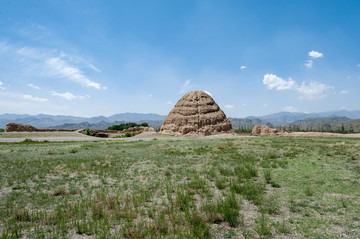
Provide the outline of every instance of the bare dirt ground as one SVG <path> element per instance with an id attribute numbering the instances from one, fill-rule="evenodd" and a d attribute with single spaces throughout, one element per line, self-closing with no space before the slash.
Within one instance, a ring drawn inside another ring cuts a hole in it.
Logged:
<path id="1" fill-rule="evenodd" d="M 100 141 L 107 140 L 128 141 L 151 140 L 180 140 L 192 138 L 205 139 L 226 138 L 249 137 L 255 137 L 250 134 L 222 134 L 209 136 L 187 137 L 178 137 L 164 134 L 156 132 L 145 132 L 140 134 L 133 137 L 125 138 L 102 138 L 89 136 L 76 132 L 6 132 L 1 134 L 0 135 L 0 142 L 21 142 L 26 139 L 30 139 L 36 141 Z M 289 133 L 287 132 L 279 135 L 282 136 L 296 136 L 319 137 L 337 137 L 356 138 L 360 138 L 360 134 L 340 134 L 334 133 L 312 132 L 293 132 Z"/>
<path id="2" fill-rule="evenodd" d="M 343 134 L 335 133 L 317 132 L 292 132 L 288 133 L 284 133 L 280 135 L 287 136 L 303 136 L 326 137 L 336 137 L 353 138 L 360 138 L 360 133 L 352 134 Z"/>

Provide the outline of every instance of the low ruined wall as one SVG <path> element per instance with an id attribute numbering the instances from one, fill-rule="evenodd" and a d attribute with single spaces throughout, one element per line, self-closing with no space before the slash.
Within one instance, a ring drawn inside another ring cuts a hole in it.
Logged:
<path id="1" fill-rule="evenodd" d="M 9 123 L 6 125 L 5 132 L 73 132 L 77 130 L 59 129 L 38 129 L 35 127 L 31 125 L 27 125 L 16 123 Z"/>
<path id="2" fill-rule="evenodd" d="M 143 133 L 144 132 L 155 132 L 155 129 L 151 127 L 145 127 L 142 126 L 138 127 L 132 127 L 121 131 L 117 130 L 94 130 L 94 131 L 102 133 L 113 134 L 123 134 L 129 132 Z"/>
<path id="3" fill-rule="evenodd" d="M 252 135 L 257 136 L 271 136 L 278 135 L 280 133 L 277 129 L 271 128 L 268 126 L 262 126 L 256 125 L 258 126 L 254 126 L 252 130 Z"/>

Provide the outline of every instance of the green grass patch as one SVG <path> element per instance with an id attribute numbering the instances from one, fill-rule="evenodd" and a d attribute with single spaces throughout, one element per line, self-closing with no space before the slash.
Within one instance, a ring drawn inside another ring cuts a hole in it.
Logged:
<path id="1" fill-rule="evenodd" d="M 253 137 L 255 138 L 212 139 L 158 140 L 132 142 L 126 141 L 70 142 L 41 142 L 29 140 L 18 143 L 5 143 L 0 145 L 0 238 L 70 238 L 77 237 L 106 238 L 230 238 L 242 236 L 248 238 L 339 238 L 345 236 L 349 238 L 360 238 L 360 193 L 359 189 L 360 171 L 360 139 L 295 137 Z"/>

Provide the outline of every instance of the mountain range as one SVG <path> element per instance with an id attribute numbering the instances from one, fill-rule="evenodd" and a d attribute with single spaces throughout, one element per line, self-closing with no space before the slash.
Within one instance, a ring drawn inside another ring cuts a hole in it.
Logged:
<path id="1" fill-rule="evenodd" d="M 92 117 L 78 117 L 74 116 L 52 115 L 41 114 L 37 115 L 17 114 L 4 114 L 0 115 L 0 128 L 4 128 L 7 123 L 10 122 L 33 125 L 34 127 L 41 128 L 59 128 L 59 126 L 67 124 L 82 124 L 87 123 L 90 125 L 95 125 L 100 122 L 104 122 L 112 126 L 115 122 L 119 123 L 124 122 L 144 122 L 153 121 L 155 122 L 160 121 L 160 125 L 165 116 L 154 114 L 130 113 L 119 113 L 121 114 L 116 114 L 109 117 L 102 116 Z"/>
<path id="2" fill-rule="evenodd" d="M 285 112 L 281 112 L 257 117 L 251 116 L 246 118 L 254 119 L 258 119 L 263 120 L 269 122 L 274 126 L 286 124 L 294 123 L 295 121 L 302 120 L 309 118 L 325 118 L 334 117 L 332 118 L 341 117 L 346 117 L 350 119 L 360 119 L 360 110 L 354 111 L 342 110 L 338 110 L 340 111 L 332 111 L 316 113 L 301 113 Z"/>
<path id="3" fill-rule="evenodd" d="M 165 116 L 157 114 L 127 113 L 121 113 L 107 117 L 103 116 L 91 117 L 84 117 L 57 115 L 52 115 L 40 114 L 36 115 L 20 114 L 4 114 L 0 115 L 0 128 L 5 128 L 5 126 L 8 122 L 12 122 L 32 125 L 38 128 L 73 129 L 87 128 L 94 129 L 105 129 L 111 125 L 129 122 L 134 122 L 139 123 L 146 122 L 152 127 L 160 127 Z M 244 118 L 236 118 L 228 117 L 235 129 L 243 126 L 250 127 L 254 125 L 266 125 L 274 127 L 288 125 L 301 125 L 305 126 L 316 125 L 321 128 L 321 124 L 332 124 L 337 128 L 339 124 L 346 123 L 346 125 L 352 126 L 352 121 L 360 118 L 360 110 L 354 111 L 341 110 L 339 111 L 334 111 L 315 113 L 302 113 L 282 112 L 261 116 L 251 116 Z M 356 121 L 354 124 L 357 125 Z"/>

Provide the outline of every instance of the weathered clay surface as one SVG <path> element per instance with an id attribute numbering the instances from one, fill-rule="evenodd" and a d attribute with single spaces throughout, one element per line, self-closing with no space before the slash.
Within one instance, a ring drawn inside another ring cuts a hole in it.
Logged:
<path id="1" fill-rule="evenodd" d="M 164 120 L 160 130 L 162 133 L 181 136 L 203 136 L 227 133 L 234 133 L 230 122 L 224 113 L 212 98 L 212 97 L 202 91 L 191 91 L 182 97 L 176 104 Z"/>
<path id="2" fill-rule="evenodd" d="M 141 126 L 139 127 L 133 127 L 126 129 L 122 131 L 121 132 L 121 133 L 132 132 L 140 133 L 147 132 L 155 132 L 155 129 L 151 127 L 147 127 Z"/>
<path id="3" fill-rule="evenodd" d="M 5 132 L 32 132 L 37 131 L 37 128 L 34 127 L 30 125 L 26 125 L 17 123 L 7 123 L 6 125 Z"/>
<path id="4" fill-rule="evenodd" d="M 252 130 L 252 135 L 257 136 L 265 136 L 280 135 L 278 134 L 282 132 L 279 132 L 277 129 L 271 128 L 268 126 L 262 126 L 256 125 L 258 126 L 254 126 Z"/>
<path id="5" fill-rule="evenodd" d="M 118 134 L 133 133 L 138 134 L 146 132 L 155 132 L 155 129 L 150 127 L 146 127 L 140 126 L 142 127 L 132 127 L 121 131 L 113 130 L 93 130 L 85 129 L 78 131 L 81 133 L 91 136 L 106 138 L 110 137 L 109 136 L 109 134 Z"/>
<path id="6" fill-rule="evenodd" d="M 31 125 L 26 125 L 18 123 L 7 123 L 6 125 L 5 132 L 73 132 L 77 130 L 61 129 L 39 129 Z"/>

